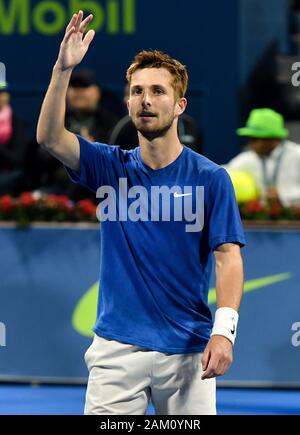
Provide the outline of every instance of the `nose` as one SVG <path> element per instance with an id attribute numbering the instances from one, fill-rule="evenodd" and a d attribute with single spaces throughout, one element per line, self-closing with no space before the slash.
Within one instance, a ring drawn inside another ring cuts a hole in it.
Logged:
<path id="1" fill-rule="evenodd" d="M 150 107 L 151 105 L 151 100 L 150 96 L 148 92 L 145 92 L 143 93 L 142 104 L 144 108 L 146 107 Z"/>

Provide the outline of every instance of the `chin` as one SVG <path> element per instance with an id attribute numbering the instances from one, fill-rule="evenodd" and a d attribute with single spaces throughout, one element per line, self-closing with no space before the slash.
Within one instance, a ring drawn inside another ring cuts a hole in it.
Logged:
<path id="1" fill-rule="evenodd" d="M 136 130 L 143 136 L 148 140 L 152 140 L 162 136 L 161 132 L 153 129 L 148 129 L 140 128 Z"/>
<path id="2" fill-rule="evenodd" d="M 152 140 L 160 137 L 164 137 L 170 129 L 172 127 L 172 123 L 164 126 L 156 126 L 150 127 L 152 126 L 139 125 L 138 123 L 134 125 L 136 127 L 138 132 L 148 140 Z"/>

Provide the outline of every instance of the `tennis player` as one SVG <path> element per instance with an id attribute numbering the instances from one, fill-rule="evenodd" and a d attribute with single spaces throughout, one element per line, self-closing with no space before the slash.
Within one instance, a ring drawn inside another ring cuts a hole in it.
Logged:
<path id="1" fill-rule="evenodd" d="M 188 80 L 187 68 L 178 61 L 159 51 L 141 51 L 127 70 L 127 77 L 130 87 L 128 106 L 129 113 L 138 131 L 139 147 L 130 151 L 125 151 L 116 146 L 90 142 L 67 131 L 64 125 L 66 92 L 73 68 L 81 62 L 94 37 L 94 30 L 85 31 L 93 16 L 83 19 L 83 11 L 72 17 L 67 28 L 42 107 L 37 128 L 37 140 L 41 145 L 64 164 L 72 180 L 96 192 L 100 202 L 98 211 L 101 218 L 101 257 L 99 305 L 94 340 L 84 356 L 89 372 L 85 410 L 85 414 L 145 414 L 150 398 L 158 414 L 216 414 L 216 377 L 225 374 L 233 360 L 233 345 L 237 334 L 238 311 L 242 295 L 243 271 L 240 247 L 244 245 L 244 236 L 232 185 L 226 170 L 181 144 L 177 134 L 178 117 L 185 111 L 187 103 L 185 96 Z M 217 309 L 213 323 L 208 303 L 208 293 L 213 255 L 216 261 L 216 287 Z"/>

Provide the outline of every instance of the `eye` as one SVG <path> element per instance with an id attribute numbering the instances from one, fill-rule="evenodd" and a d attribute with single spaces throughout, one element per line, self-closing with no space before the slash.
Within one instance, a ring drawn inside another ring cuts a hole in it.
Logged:
<path id="1" fill-rule="evenodd" d="M 159 88 L 155 88 L 154 90 L 154 94 L 160 95 L 164 93 L 163 89 Z"/>
<path id="2" fill-rule="evenodd" d="M 140 88 L 135 88 L 131 90 L 131 95 L 138 95 L 142 93 L 142 89 Z"/>

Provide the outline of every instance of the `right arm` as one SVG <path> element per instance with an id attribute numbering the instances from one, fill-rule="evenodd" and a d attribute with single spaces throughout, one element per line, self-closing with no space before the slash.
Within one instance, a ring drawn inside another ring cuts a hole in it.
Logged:
<path id="1" fill-rule="evenodd" d="M 38 122 L 37 131 L 37 142 L 65 165 L 74 170 L 79 170 L 80 155 L 79 142 L 76 136 L 65 128 L 66 95 L 72 71 L 75 66 L 80 63 L 87 51 L 90 44 L 94 37 L 95 32 L 91 29 L 83 39 L 83 34 L 93 17 L 90 15 L 82 22 L 83 12 L 80 10 L 78 14 L 74 14 L 68 26 L 63 40 L 61 44 L 58 59 L 53 69 L 51 81 L 42 106 Z"/>

